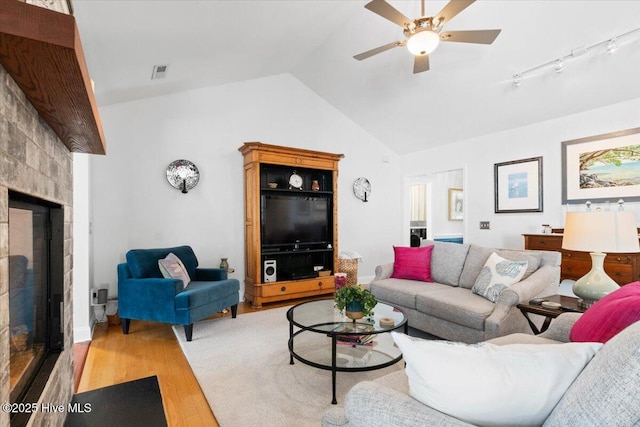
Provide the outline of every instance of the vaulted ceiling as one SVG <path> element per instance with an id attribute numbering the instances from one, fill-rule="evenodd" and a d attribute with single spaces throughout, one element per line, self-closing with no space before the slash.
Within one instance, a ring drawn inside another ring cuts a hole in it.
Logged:
<path id="1" fill-rule="evenodd" d="M 431 71 L 412 75 L 413 56 L 402 46 L 360 62 L 353 59 L 353 55 L 393 41 L 404 39 L 401 28 L 364 8 L 366 1 L 346 0 L 201 1 L 73 0 L 73 4 L 90 72 L 96 83 L 96 96 L 100 106 L 207 86 L 219 85 L 288 72 L 400 155 L 640 97 L 640 31 L 617 40 L 618 51 L 607 55 L 606 44 L 577 55 L 583 47 L 597 44 L 640 27 L 640 1 L 592 0 L 570 0 L 506 1 L 478 0 L 446 25 L 446 30 L 503 29 L 493 45 L 442 43 L 430 56 Z M 552 66 L 525 75 L 521 87 L 513 86 L 513 75 L 572 53 L 577 54 L 566 59 L 564 72 L 556 73 Z M 420 2 L 388 0 L 390 4 L 412 19 L 420 15 Z M 151 81 L 153 65 L 169 64 L 166 78 Z M 426 0 L 426 15 L 435 15 L 448 2 Z"/>

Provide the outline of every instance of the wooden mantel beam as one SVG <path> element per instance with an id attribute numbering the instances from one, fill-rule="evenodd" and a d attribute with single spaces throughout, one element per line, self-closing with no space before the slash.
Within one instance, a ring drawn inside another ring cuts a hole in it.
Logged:
<path id="1" fill-rule="evenodd" d="M 70 151 L 95 154 L 106 154 L 106 147 L 102 127 L 75 20 L 73 16 L 24 3 L 16 0 L 0 0 L 0 63 L 16 82 L 40 115 L 50 126 Z"/>

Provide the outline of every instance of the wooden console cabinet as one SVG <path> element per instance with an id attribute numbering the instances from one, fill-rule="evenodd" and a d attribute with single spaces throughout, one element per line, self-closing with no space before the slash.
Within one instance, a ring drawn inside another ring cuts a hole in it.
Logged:
<path id="1" fill-rule="evenodd" d="M 335 288 L 333 274 L 337 267 L 338 251 L 338 199 L 337 195 L 338 163 L 343 155 L 265 144 L 258 142 L 248 142 L 239 148 L 244 157 L 245 243 L 245 301 L 249 301 L 257 309 L 265 303 L 333 293 Z M 265 207 L 268 198 L 277 198 L 281 200 L 306 199 L 322 200 L 328 212 L 329 223 L 326 243 L 320 244 L 302 241 L 298 244 L 267 245 L 263 240 Z M 294 172 L 302 178 L 302 188 L 289 188 L 289 178 Z M 275 262 L 275 277 L 265 277 L 265 262 Z M 313 268 L 321 266 L 326 270 L 326 276 L 315 276 Z"/>
<path id="2" fill-rule="evenodd" d="M 589 272 L 591 268 L 591 258 L 588 252 L 571 251 L 562 249 L 562 242 L 563 234 L 557 233 L 552 234 L 524 234 L 525 249 L 558 251 L 562 253 L 561 270 L 561 280 L 566 279 L 577 280 Z M 619 285 L 623 285 L 640 280 L 640 253 L 611 253 L 606 256 L 604 263 L 605 272 Z"/>

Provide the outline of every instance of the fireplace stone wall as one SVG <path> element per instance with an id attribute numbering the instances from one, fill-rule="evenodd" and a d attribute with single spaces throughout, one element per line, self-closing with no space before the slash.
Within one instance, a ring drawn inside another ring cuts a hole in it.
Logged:
<path id="1" fill-rule="evenodd" d="M 10 355 L 8 259 L 9 248 L 8 239 L 8 191 L 13 190 L 62 205 L 64 210 L 64 349 L 59 357 L 40 398 L 40 402 L 67 406 L 73 395 L 73 342 L 72 289 L 73 248 L 72 235 L 73 157 L 66 147 L 39 115 L 7 72 L 0 65 L 0 403 L 9 402 L 9 377 Z M 63 425 L 66 413 L 39 413 L 31 415 L 30 425 Z M 10 425 L 10 414 L 0 411 L 0 425 Z"/>

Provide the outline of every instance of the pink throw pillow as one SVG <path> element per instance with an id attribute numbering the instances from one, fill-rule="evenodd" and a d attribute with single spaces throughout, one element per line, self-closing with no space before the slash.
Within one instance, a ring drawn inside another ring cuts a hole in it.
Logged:
<path id="1" fill-rule="evenodd" d="M 431 275 L 431 256 L 434 245 L 422 247 L 398 247 L 394 246 L 395 259 L 394 264 L 394 269 L 391 278 L 418 280 L 428 282 L 433 282 Z"/>
<path id="2" fill-rule="evenodd" d="M 640 319 L 640 282 L 633 282 L 605 296 L 586 311 L 573 326 L 570 332 L 570 341 L 575 342 L 598 342 L 605 343 L 619 332 Z"/>

